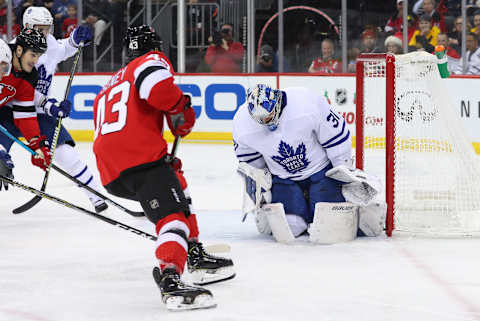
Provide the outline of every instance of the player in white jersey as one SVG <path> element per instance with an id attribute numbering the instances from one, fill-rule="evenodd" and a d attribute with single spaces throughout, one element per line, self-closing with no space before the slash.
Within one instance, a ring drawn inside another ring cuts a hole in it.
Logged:
<path id="1" fill-rule="evenodd" d="M 327 173 L 334 168 L 347 168 L 350 173 L 352 141 L 350 132 L 345 121 L 332 107 L 324 97 L 306 88 L 295 87 L 278 90 L 265 85 L 257 85 L 247 91 L 247 103 L 240 107 L 233 120 L 233 134 L 235 153 L 240 162 L 239 171 L 245 175 L 247 182 L 246 187 L 251 199 L 258 205 L 262 202 L 259 198 L 264 197 L 266 203 L 282 203 L 286 221 L 294 237 L 303 234 L 314 220 L 316 203 L 346 203 L 342 188 L 345 182 L 330 177 Z M 353 207 L 349 207 L 350 213 L 354 216 Z M 263 182 L 255 184 L 251 179 Z M 271 186 L 271 195 L 267 192 Z"/>
<path id="2" fill-rule="evenodd" d="M 92 34 L 89 28 L 85 26 L 79 26 L 74 30 L 69 38 L 56 40 L 51 33 L 53 26 L 53 19 L 48 9 L 44 7 L 38 7 L 32 6 L 27 9 L 22 17 L 24 26 L 36 29 L 42 32 L 47 40 L 47 51 L 40 58 L 35 66 L 38 71 L 38 81 L 35 90 L 35 104 L 37 112 L 37 116 L 41 131 L 51 141 L 58 122 L 57 118 L 68 117 L 71 107 L 71 102 L 67 100 L 60 102 L 53 98 L 49 97 L 50 87 L 57 65 L 75 54 L 81 41 L 88 45 L 92 38 Z M 95 190 L 99 190 L 99 186 L 85 162 L 81 160 L 78 152 L 74 147 L 76 143 L 62 124 L 54 157 L 58 165 L 71 175 Z M 0 114 L 1 123 L 14 135 L 19 133 L 14 126 L 10 109 L 5 108 Z M 108 206 L 101 198 L 82 188 L 98 212 L 105 210 Z M 12 141 L 3 135 L 0 136 L 0 145 L 8 151 L 12 145 Z"/>

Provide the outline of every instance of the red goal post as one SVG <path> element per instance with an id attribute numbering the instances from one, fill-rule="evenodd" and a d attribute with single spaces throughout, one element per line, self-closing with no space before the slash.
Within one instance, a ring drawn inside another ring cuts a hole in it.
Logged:
<path id="1" fill-rule="evenodd" d="M 386 164 L 387 172 L 393 172 L 393 163 L 392 159 L 393 153 L 393 131 L 395 119 L 393 116 L 394 86 L 395 56 L 392 54 L 361 54 L 357 57 L 356 70 L 357 75 L 356 80 L 356 167 L 363 170 L 364 168 L 364 122 L 364 89 L 365 63 L 371 62 L 379 64 L 376 76 L 385 78 L 385 82 L 386 86 L 385 90 L 386 128 Z M 387 174 L 385 184 L 387 209 L 386 228 L 386 232 L 388 236 L 392 236 L 393 226 L 393 202 L 394 176 Z"/>

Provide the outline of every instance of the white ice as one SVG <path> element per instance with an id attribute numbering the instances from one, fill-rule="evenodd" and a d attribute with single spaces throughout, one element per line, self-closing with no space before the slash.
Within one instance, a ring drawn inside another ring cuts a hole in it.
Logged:
<path id="1" fill-rule="evenodd" d="M 198 214 L 201 236 L 205 244 L 228 243 L 233 248 L 229 254 L 236 264 L 237 277 L 230 281 L 209 286 L 218 304 L 216 309 L 169 313 L 162 304 L 159 291 L 150 274 L 154 265 L 153 242 L 44 199 L 30 211 L 20 215 L 11 215 L 11 210 L 29 200 L 33 195 L 16 188 L 0 194 L 0 320 L 18 321 L 111 321 L 179 320 L 184 321 L 261 321 L 266 320 L 331 321 L 390 320 L 447 321 L 480 320 L 480 239 L 428 239 L 403 237 L 358 239 L 352 242 L 328 246 L 312 245 L 304 238 L 291 245 L 277 244 L 267 237 L 258 234 L 251 216 L 245 223 L 241 222 L 240 180 L 235 171 L 236 164 L 231 146 L 181 144 L 179 150 Z M 90 209 L 90 205 L 84 194 L 69 181 L 53 172 L 46 192 Z M 44 173 L 29 164 L 29 155 L 16 145 L 12 153 L 16 164 L 15 173 L 16 180 L 39 188 Z M 132 218 L 111 206 L 107 215 L 153 234 L 153 225 L 146 220 Z M 96 169 L 90 143 L 79 143 L 79 149 L 91 168 Z M 136 210 L 140 209 L 136 203 L 115 198 L 119 203 Z"/>

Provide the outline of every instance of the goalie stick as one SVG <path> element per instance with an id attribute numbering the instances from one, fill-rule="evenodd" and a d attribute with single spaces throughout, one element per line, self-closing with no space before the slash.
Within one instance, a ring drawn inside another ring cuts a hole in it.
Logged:
<path id="1" fill-rule="evenodd" d="M 64 206 L 98 219 L 102 221 L 110 224 L 119 228 L 130 232 L 150 240 L 155 241 L 157 240 L 157 237 L 146 232 L 135 228 L 110 218 L 93 212 L 76 205 L 54 196 L 18 182 L 6 177 L 0 175 L 0 180 L 4 181 L 4 182 L 20 188 L 24 190 L 32 193 L 41 198 L 45 198 Z M 213 253 L 218 252 L 230 252 L 231 247 L 227 244 L 220 243 L 218 244 L 213 244 L 205 247 L 206 250 Z"/>
<path id="2" fill-rule="evenodd" d="M 61 128 L 62 118 L 59 117 L 57 127 L 55 128 L 54 135 L 52 141 L 51 152 L 52 156 L 51 157 L 52 160 L 49 165 L 46 169 L 41 188 L 40 190 L 43 192 L 45 191 L 53 161 L 56 148 Z M 68 97 L 71 86 L 77 67 L 80 56 L 83 49 L 84 43 L 82 40 L 79 45 L 68 81 L 64 97 L 65 101 Z M 29 200 L 28 202 L 13 210 L 13 213 L 18 214 L 27 211 L 41 201 L 42 197 L 36 196 Z"/>
<path id="3" fill-rule="evenodd" d="M 58 167 L 55 164 L 51 163 L 51 167 L 58 172 L 64 176 L 90 192 L 107 201 L 116 207 L 132 216 L 137 217 L 141 217 L 145 216 L 143 212 L 137 212 L 129 210 L 87 185 Z M 21 141 L 14 136 L 4 127 L 0 124 L 0 131 L 10 138 L 16 142 L 25 149 L 33 155 L 37 154 Z M 39 202 L 37 201 L 31 206 L 27 208 L 27 204 L 34 200 L 32 200 L 17 208 L 13 210 L 13 214 L 18 214 L 22 213 L 26 211 Z M 43 199 L 39 196 L 36 196 L 36 198 Z"/>

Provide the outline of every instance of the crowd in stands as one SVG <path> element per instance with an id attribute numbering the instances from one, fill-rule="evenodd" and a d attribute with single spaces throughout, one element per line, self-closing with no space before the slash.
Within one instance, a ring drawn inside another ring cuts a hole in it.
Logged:
<path id="1" fill-rule="evenodd" d="M 108 23 L 111 22 L 115 30 L 122 30 L 122 32 L 116 32 L 114 42 L 116 49 L 121 51 L 123 32 L 125 28 L 125 12 L 126 0 L 13 0 L 12 4 L 13 9 L 12 16 L 12 37 L 15 37 L 21 31 L 23 13 L 31 6 L 45 6 L 50 12 L 54 20 L 54 27 L 52 31 L 56 38 L 66 38 L 79 24 L 77 13 L 78 1 L 82 1 L 83 17 L 81 24 L 85 24 L 91 27 L 94 33 L 94 43 L 101 48 L 109 39 L 109 34 L 105 32 Z M 8 23 L 8 2 L 12 0 L 0 0 L 0 37 L 9 42 L 7 29 Z M 91 63 L 92 50 L 90 46 L 84 52 L 85 60 Z"/>
<path id="2" fill-rule="evenodd" d="M 421 50 L 433 53 L 436 45 L 441 44 L 446 48 L 450 72 L 460 74 L 480 74 L 480 52 L 478 48 L 478 37 L 480 37 L 480 1 L 467 0 L 467 35 L 466 39 L 467 55 L 466 71 L 461 60 L 462 32 L 461 1 L 457 0 L 409 0 L 407 38 L 408 52 Z M 337 73 L 342 72 L 341 47 L 339 33 L 319 28 L 319 23 L 306 14 L 302 23 L 292 26 L 294 40 L 284 42 L 284 72 Z M 390 52 L 396 54 L 403 54 L 403 0 L 384 1 L 390 4 L 390 15 L 384 14 L 384 20 L 375 24 L 369 23 L 359 26 L 349 24 L 348 45 L 347 72 L 355 72 L 355 60 L 359 53 L 373 53 Z M 217 72 L 237 72 L 241 70 L 244 49 L 241 43 L 233 40 L 231 36 L 227 39 L 220 34 L 221 43 L 215 44 L 213 37 L 201 63 L 202 71 Z M 255 72 L 279 72 L 276 36 L 274 32 L 274 37 L 264 38 L 256 59 Z M 326 11 L 336 6 L 337 13 L 330 11 L 336 19 L 340 13 L 338 4 L 331 1 L 311 1 L 311 5 Z M 295 5 L 294 1 L 287 1 L 287 5 Z M 186 71 L 194 72 L 199 68 Z M 272 1 L 273 7 L 276 1 Z"/>
<path id="3" fill-rule="evenodd" d="M 362 10 L 370 10 L 375 5 L 379 11 L 374 22 L 364 19 L 351 18 L 348 22 L 347 70 L 343 70 L 340 33 L 333 24 L 328 25 L 305 13 L 298 13 L 293 17 L 294 25 L 286 20 L 283 67 L 283 72 L 337 73 L 355 71 L 355 59 L 361 53 L 373 53 L 390 52 L 397 54 L 403 53 L 403 12 L 404 0 L 372 1 L 362 0 L 348 5 L 362 14 Z M 461 57 L 463 20 L 461 14 L 461 0 L 410 0 L 408 9 L 408 52 L 422 50 L 433 53 L 436 45 L 441 44 L 446 48 L 450 72 L 460 74 L 480 74 L 480 51 L 478 45 L 480 34 L 480 1 L 467 0 L 466 45 L 466 70 Z M 55 21 L 54 34 L 58 39 L 68 37 L 72 30 L 80 23 L 89 25 L 94 32 L 94 43 L 98 51 L 106 47 L 111 33 L 106 31 L 111 22 L 113 29 L 114 50 L 117 54 L 122 51 L 123 31 L 126 27 L 126 0 L 0 0 L 0 37 L 7 40 L 7 1 L 12 1 L 12 33 L 14 37 L 21 29 L 23 12 L 30 6 L 44 6 L 50 10 Z M 187 35 L 187 39 L 203 38 L 202 29 L 214 30 L 205 44 L 195 49 L 187 48 L 187 72 L 246 72 L 245 48 L 233 24 L 228 21 L 222 21 L 217 10 L 220 1 L 210 0 L 188 0 L 186 5 L 205 4 L 215 4 L 207 9 L 191 6 L 187 8 L 187 22 L 194 28 L 186 33 L 195 33 L 193 38 Z M 255 72 L 279 72 L 279 62 L 276 26 L 273 22 L 263 37 L 256 59 Z M 311 0 L 308 4 L 329 13 L 337 24 L 340 13 L 339 1 L 327 0 Z M 83 17 L 79 22 L 77 15 L 78 1 L 82 1 Z M 284 6 L 305 4 L 305 1 L 286 0 Z M 269 17 L 276 12 L 276 1 L 272 0 L 271 9 L 265 17 Z M 87 61 L 92 59 L 92 45 L 84 54 Z M 266 19 L 258 23 L 256 30 L 256 41 L 259 41 L 259 27 L 265 23 Z M 121 55 L 115 54 L 116 63 L 121 64 Z M 170 54 L 175 55 L 175 47 L 170 45 Z M 205 14 L 207 18 L 202 21 L 199 17 Z M 176 64 L 175 57 L 171 59 Z"/>

